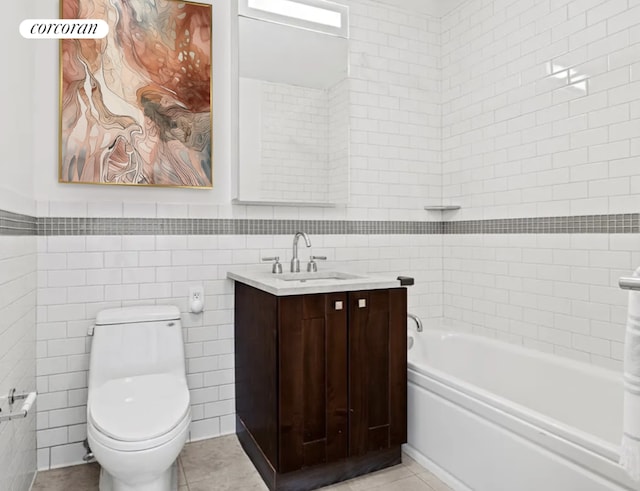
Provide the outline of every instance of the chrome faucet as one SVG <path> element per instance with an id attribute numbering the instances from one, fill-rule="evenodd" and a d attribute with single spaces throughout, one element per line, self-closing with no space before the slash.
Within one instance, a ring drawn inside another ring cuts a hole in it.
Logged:
<path id="1" fill-rule="evenodd" d="M 306 247 L 311 247 L 311 243 L 309 238 L 307 234 L 303 232 L 297 232 L 294 236 L 293 243 L 293 255 L 291 261 L 291 272 L 300 272 L 300 262 L 298 256 L 298 241 L 301 236 L 305 239 Z"/>
<path id="2" fill-rule="evenodd" d="M 417 332 L 423 332 L 423 325 L 421 319 L 416 315 L 411 313 L 407 313 L 407 317 L 415 322 Z"/>

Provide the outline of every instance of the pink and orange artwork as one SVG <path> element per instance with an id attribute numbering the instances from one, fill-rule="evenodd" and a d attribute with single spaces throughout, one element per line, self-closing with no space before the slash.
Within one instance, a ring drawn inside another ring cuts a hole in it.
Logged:
<path id="1" fill-rule="evenodd" d="M 61 14 L 64 19 L 103 19 L 109 26 L 109 33 L 104 39 L 66 39 L 61 41 L 60 134 L 59 182 L 74 183 L 170 186 L 212 188 L 212 95 L 211 84 L 212 62 L 212 5 L 172 0 L 61 0 Z"/>

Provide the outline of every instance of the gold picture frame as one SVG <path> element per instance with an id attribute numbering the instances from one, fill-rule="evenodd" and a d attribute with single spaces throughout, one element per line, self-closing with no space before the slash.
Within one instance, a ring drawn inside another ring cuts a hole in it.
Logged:
<path id="1" fill-rule="evenodd" d="M 178 0 L 60 0 L 60 17 L 71 19 L 103 19 L 109 26 L 109 33 L 104 39 L 64 39 L 60 41 L 59 169 L 58 179 L 60 183 L 171 187 L 207 189 L 213 188 L 213 130 L 212 5 Z"/>

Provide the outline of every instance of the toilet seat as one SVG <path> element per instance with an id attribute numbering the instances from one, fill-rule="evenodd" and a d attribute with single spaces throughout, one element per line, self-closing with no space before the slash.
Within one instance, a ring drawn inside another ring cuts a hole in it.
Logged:
<path id="1" fill-rule="evenodd" d="M 87 434 L 91 444 L 92 440 L 113 451 L 122 452 L 137 452 L 149 450 L 169 444 L 173 440 L 182 436 L 188 432 L 188 428 L 191 422 L 191 411 L 189 410 L 183 419 L 170 431 L 164 435 L 151 440 L 147 440 L 136 442 L 128 442 L 114 439 L 104 434 L 98 429 L 90 421 L 87 426 Z"/>
<path id="2" fill-rule="evenodd" d="M 186 418 L 190 417 L 189 393 L 184 379 L 179 378 L 171 374 L 150 374 L 110 380 L 99 387 L 91 391 L 88 407 L 88 422 L 98 435 L 93 435 L 104 441 L 105 445 L 115 449 L 119 447 L 123 450 L 133 450 L 137 448 L 151 448 L 171 439 L 174 432 Z"/>

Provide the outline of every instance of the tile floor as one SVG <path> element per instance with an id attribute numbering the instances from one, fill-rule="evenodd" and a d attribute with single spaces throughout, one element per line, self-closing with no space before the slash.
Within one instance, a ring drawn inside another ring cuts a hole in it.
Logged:
<path id="1" fill-rule="evenodd" d="M 244 453 L 235 435 L 187 444 L 179 457 L 179 491 L 267 491 L 266 487 L 251 463 Z M 362 491 L 366 490 L 387 491 L 451 491 L 448 487 L 406 455 L 403 455 L 403 463 L 397 466 L 328 487 L 322 489 L 340 491 Z M 94 464 L 63 468 L 39 473 L 31 491 L 98 491 L 99 466 Z"/>

